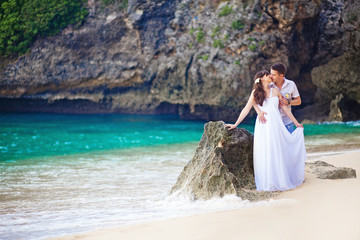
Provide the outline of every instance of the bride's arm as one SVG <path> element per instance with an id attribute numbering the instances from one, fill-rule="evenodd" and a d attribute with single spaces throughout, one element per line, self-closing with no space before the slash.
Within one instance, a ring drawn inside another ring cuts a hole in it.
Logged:
<path id="1" fill-rule="evenodd" d="M 285 105 L 280 105 L 281 108 L 290 119 L 295 125 L 297 127 L 299 127 L 303 128 L 303 125 L 298 122 L 292 113 L 290 109 L 291 108 L 289 108 Z M 279 91 L 277 89 L 277 93 L 278 95 L 280 101 L 283 97 Z"/>
<path id="2" fill-rule="evenodd" d="M 231 130 L 237 127 L 243 120 L 248 114 L 255 102 L 254 100 L 253 93 L 254 92 L 252 92 L 247 103 L 243 109 L 242 110 L 235 124 L 225 124 L 225 127 L 228 127 L 229 130 Z"/>
<path id="3" fill-rule="evenodd" d="M 299 123 L 293 115 L 290 109 L 291 108 L 289 108 L 286 106 L 281 106 L 281 107 L 286 114 L 295 125 L 297 127 L 302 127 L 303 129 L 303 125 Z"/>

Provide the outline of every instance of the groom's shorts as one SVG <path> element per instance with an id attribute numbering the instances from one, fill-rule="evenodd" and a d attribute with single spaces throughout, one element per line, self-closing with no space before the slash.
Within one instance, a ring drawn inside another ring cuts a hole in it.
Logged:
<path id="1" fill-rule="evenodd" d="M 295 126 L 294 123 L 289 123 L 291 124 L 285 125 L 285 126 L 290 133 L 291 133 L 295 130 Z"/>

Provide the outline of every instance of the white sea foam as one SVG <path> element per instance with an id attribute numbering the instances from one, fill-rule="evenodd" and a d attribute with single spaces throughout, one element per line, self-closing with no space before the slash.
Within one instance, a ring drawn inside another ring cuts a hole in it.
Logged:
<path id="1" fill-rule="evenodd" d="M 360 120 L 356 120 L 358 121 L 349 121 L 345 122 L 335 121 L 326 121 L 321 123 L 319 122 L 316 124 L 324 124 L 331 125 L 336 124 L 343 125 L 341 124 L 355 126 L 360 126 Z"/>
<path id="2" fill-rule="evenodd" d="M 171 211 L 173 215 L 180 216 L 188 216 L 194 214 L 201 213 L 205 213 L 225 211 L 252 207 L 267 206 L 282 204 L 293 204 L 298 202 L 294 199 L 285 199 L 275 200 L 273 199 L 256 202 L 251 202 L 247 200 L 243 200 L 235 195 L 227 195 L 222 198 L 213 198 L 209 200 L 192 200 L 187 196 L 181 198 L 172 196 L 168 196 L 163 200 L 155 203 L 159 210 Z"/>

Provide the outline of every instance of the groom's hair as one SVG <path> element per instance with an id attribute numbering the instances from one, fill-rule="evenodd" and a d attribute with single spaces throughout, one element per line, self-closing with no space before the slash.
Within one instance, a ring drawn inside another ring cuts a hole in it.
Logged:
<path id="1" fill-rule="evenodd" d="M 283 63 L 279 62 L 274 64 L 271 66 L 271 69 L 276 71 L 280 74 L 281 74 L 285 75 L 287 70 L 286 66 Z"/>

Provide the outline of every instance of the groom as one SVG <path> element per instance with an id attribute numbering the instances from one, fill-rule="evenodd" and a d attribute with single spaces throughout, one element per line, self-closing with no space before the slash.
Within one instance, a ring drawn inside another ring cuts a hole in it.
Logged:
<path id="1" fill-rule="evenodd" d="M 270 87 L 276 88 L 280 91 L 284 98 L 280 101 L 280 105 L 284 105 L 291 109 L 291 105 L 296 106 L 301 104 L 301 98 L 295 83 L 292 81 L 285 78 L 285 75 L 287 70 L 285 65 L 279 62 L 271 65 L 270 75 L 273 81 L 270 85 Z M 295 126 L 293 122 L 289 118 L 281 108 L 280 111 L 283 122 L 290 133 L 291 133 L 295 130 Z"/>
<path id="2" fill-rule="evenodd" d="M 285 65 L 279 62 L 272 65 L 270 72 L 270 76 L 273 82 L 269 87 L 276 88 L 280 91 L 284 98 L 280 102 L 281 105 L 284 105 L 291 109 L 291 105 L 296 106 L 301 104 L 301 99 L 296 85 L 293 81 L 289 80 L 284 77 L 287 70 Z M 295 126 L 291 120 L 287 116 L 284 111 L 280 107 L 280 111 L 282 118 L 283 122 L 290 133 L 291 133 L 295 130 Z M 266 123 L 266 119 L 263 112 L 259 111 L 259 119 L 261 123 Z"/>

